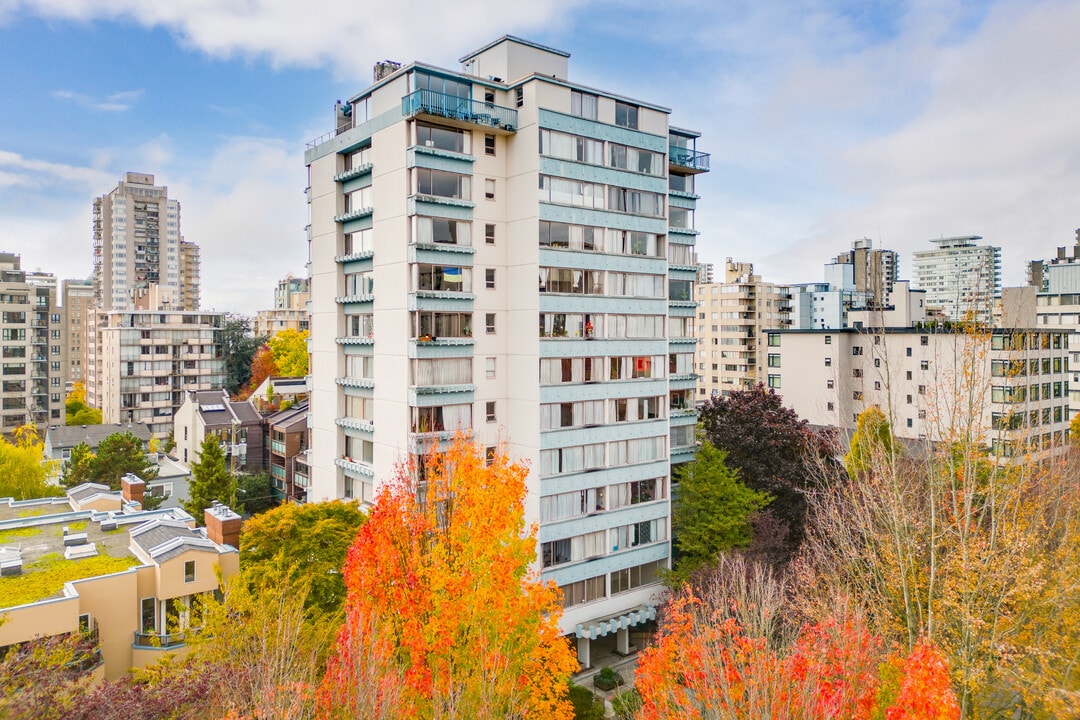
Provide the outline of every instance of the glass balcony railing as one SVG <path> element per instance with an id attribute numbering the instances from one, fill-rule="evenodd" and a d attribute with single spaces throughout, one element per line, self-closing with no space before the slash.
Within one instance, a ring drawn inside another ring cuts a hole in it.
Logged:
<path id="1" fill-rule="evenodd" d="M 518 121 L 517 110 L 425 89 L 421 89 L 402 97 L 402 112 L 407 118 L 420 114 L 434 115 L 516 133 Z"/>
<path id="2" fill-rule="evenodd" d="M 693 171 L 702 172 L 707 172 L 710 168 L 710 155 L 690 149 L 674 146 L 669 146 L 669 158 L 670 164 L 689 169 Z"/>

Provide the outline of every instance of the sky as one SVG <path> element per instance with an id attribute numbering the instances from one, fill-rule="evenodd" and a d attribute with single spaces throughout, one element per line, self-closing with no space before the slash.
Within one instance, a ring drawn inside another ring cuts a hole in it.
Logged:
<path id="1" fill-rule="evenodd" d="M 901 253 L 901 278 L 911 275 L 911 254 L 939 236 L 978 235 L 1003 249 L 1004 284 L 1022 284 L 1027 260 L 1052 257 L 1057 246 L 1072 246 L 1080 219 L 1080 63 L 1075 47 L 1080 0 L 912 1 L 742 0 L 531 0 L 525 4 L 491 0 L 372 2 L 361 0 L 0 0 L 0 250 L 20 253 L 25 267 L 75 278 L 91 275 L 91 204 L 129 171 L 151 173 L 182 203 L 181 232 L 202 250 L 202 295 L 204 308 L 249 313 L 272 306 L 274 282 L 287 274 L 304 275 L 307 260 L 304 143 L 331 129 L 333 104 L 367 87 L 376 60 L 421 61 L 457 70 L 459 57 L 506 33 L 571 52 L 569 79 L 672 108 L 671 124 L 703 132 L 697 149 L 711 153 L 711 172 L 698 178 L 699 260 L 722 266 L 726 257 L 754 264 L 756 272 L 775 282 L 820 282 L 824 264 L 862 237 Z"/>

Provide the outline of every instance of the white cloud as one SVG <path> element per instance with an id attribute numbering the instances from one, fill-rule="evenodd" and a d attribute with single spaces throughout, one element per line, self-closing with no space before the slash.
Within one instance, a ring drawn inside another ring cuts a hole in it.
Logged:
<path id="1" fill-rule="evenodd" d="M 143 90 L 122 91 L 113 93 L 99 99 L 83 94 L 67 90 L 56 90 L 51 93 L 54 98 L 68 102 L 85 109 L 103 112 L 125 112 L 131 109 L 136 101 L 143 95 Z"/>
<path id="2" fill-rule="evenodd" d="M 314 0 L 306 3 L 289 0 L 171 0 L 167 2 L 146 2 L 142 0 L 21 0 L 0 1 L 0 18 L 23 10 L 48 18 L 82 21 L 129 20 L 149 28 L 163 27 L 177 34 L 183 43 L 218 58 L 245 57 L 268 59 L 273 66 L 332 66 L 341 77 L 354 80 L 370 78 L 371 63 L 382 58 L 402 59 L 422 56 L 436 60 L 453 56 L 507 32 L 532 30 L 557 24 L 576 0 L 536 0 L 526 3 L 509 3 L 498 0 L 463 0 L 453 3 L 425 0 L 403 3 L 358 3 L 353 0 Z"/>
<path id="3" fill-rule="evenodd" d="M 774 280 L 808 282 L 822 279 L 822 264 L 847 247 L 853 238 L 872 237 L 877 245 L 902 251 L 902 273 L 910 275 L 911 251 L 929 248 L 928 240 L 943 235 L 977 234 L 1003 247 L 1005 284 L 1022 282 L 1025 260 L 1051 256 L 1056 245 L 1071 244 L 1077 223 L 1075 199 L 1080 188 L 1080 135 L 1074 129 L 1080 110 L 1080 76 L 1075 71 L 1073 28 L 1080 26 L 1080 3 L 1005 1 L 990 7 L 983 18 L 956 4 L 911 3 L 884 34 L 880 28 L 844 43 L 817 36 L 807 46 L 786 36 L 798 23 L 782 21 L 768 41 L 787 48 L 748 79 L 752 92 L 742 107 L 719 107 L 701 142 L 717 150 L 699 215 L 703 259 L 719 263 L 727 254 L 755 262 L 757 271 Z M 753 256 L 742 250 L 752 238 L 756 249 Z"/>
<path id="4" fill-rule="evenodd" d="M 168 176 L 169 194 L 181 202 L 181 229 L 185 238 L 201 247 L 202 303 L 204 307 L 250 314 L 273 306 L 273 289 L 276 281 L 288 273 L 304 275 L 307 258 L 306 225 L 306 205 L 303 193 L 306 180 L 301 144 L 273 139 L 237 137 L 223 139 L 211 158 L 199 158 L 198 165 L 176 162 Z"/>
<path id="5" fill-rule="evenodd" d="M 46 161 L 26 157 L 14 152 L 0 150 L 0 170 L 7 179 L 4 184 L 38 188 L 50 186 L 75 184 L 86 187 L 95 188 L 101 187 L 110 175 L 97 167 L 86 167 Z"/>

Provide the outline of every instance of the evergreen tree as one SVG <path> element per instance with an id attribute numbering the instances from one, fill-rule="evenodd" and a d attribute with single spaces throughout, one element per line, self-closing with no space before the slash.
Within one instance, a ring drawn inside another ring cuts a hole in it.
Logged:
<path id="1" fill-rule="evenodd" d="M 131 473 L 148 483 L 158 476 L 159 470 L 147 457 L 143 441 L 130 432 L 113 434 L 100 441 L 96 457 L 90 462 L 91 474 L 90 481 L 108 485 L 113 490 L 120 489 L 121 478 L 126 474 Z"/>
<path id="2" fill-rule="evenodd" d="M 199 524 L 203 524 L 204 512 L 216 500 L 232 508 L 236 508 L 237 480 L 229 473 L 219 440 L 214 436 L 207 436 L 201 444 L 199 460 L 191 465 L 192 478 L 189 487 L 189 499 L 184 503 L 184 507 L 196 520 Z"/>
<path id="3" fill-rule="evenodd" d="M 86 442 L 77 444 L 72 450 L 69 459 L 63 464 L 62 473 L 62 484 L 68 487 L 72 487 L 87 482 L 91 482 L 93 478 L 93 467 L 95 456 Z"/>
<path id="4" fill-rule="evenodd" d="M 679 467 L 676 472 L 680 487 L 674 507 L 673 534 L 679 557 L 676 567 L 676 577 L 684 578 L 696 568 L 715 559 L 723 551 L 748 544 L 752 537 L 749 516 L 768 505 L 772 498 L 768 493 L 752 490 L 740 481 L 738 472 L 729 468 L 725 463 L 726 453 L 705 442 L 701 447 L 694 462 Z"/>

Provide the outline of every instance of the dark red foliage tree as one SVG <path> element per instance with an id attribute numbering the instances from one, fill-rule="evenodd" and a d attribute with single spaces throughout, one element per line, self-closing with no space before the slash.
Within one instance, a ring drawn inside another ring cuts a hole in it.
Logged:
<path id="1" fill-rule="evenodd" d="M 817 434 L 790 408 L 784 407 L 780 396 L 760 384 L 750 390 L 733 391 L 729 396 L 709 399 L 700 410 L 699 417 L 707 440 L 716 447 L 725 451 L 727 466 L 738 470 L 741 481 L 751 489 L 771 493 L 775 499 L 764 512 L 780 523 L 784 541 L 779 551 L 771 553 L 773 562 L 780 564 L 786 561 L 802 543 L 807 508 L 804 492 L 815 483 L 820 463 L 831 463 L 830 440 Z"/>

